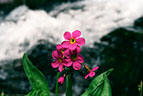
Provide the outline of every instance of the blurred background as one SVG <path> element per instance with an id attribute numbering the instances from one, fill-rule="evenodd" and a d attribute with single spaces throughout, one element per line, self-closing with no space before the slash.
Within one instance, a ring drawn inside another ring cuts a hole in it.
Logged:
<path id="1" fill-rule="evenodd" d="M 55 88 L 56 76 L 56 71 L 51 68 L 52 57 L 51 56 L 52 51 L 55 50 L 55 46 L 60 43 L 64 40 L 63 36 L 64 32 L 69 31 L 71 32 L 78 29 L 82 32 L 82 36 L 86 39 L 86 45 L 82 49 L 82 54 L 85 59 L 85 63 L 89 65 L 91 68 L 97 65 L 101 67 L 100 68 L 96 75 L 101 73 L 110 68 L 114 68 L 114 70 L 109 77 L 112 88 L 113 96 L 139 96 L 138 86 L 141 80 L 143 80 L 143 14 L 143 0 L 0 0 L 0 93 L 3 92 L 8 96 L 23 96 L 28 93 L 31 89 L 29 82 L 24 72 L 22 64 L 21 59 L 24 53 L 27 53 L 30 59 L 33 63 L 39 70 L 43 72 L 47 79 L 51 92 L 51 96 L 54 92 Z M 73 84 L 73 96 L 79 96 L 85 91 L 89 84 L 92 79 L 86 80 L 77 73 L 75 73 Z M 60 96 L 64 96 L 65 89 L 65 85 L 61 86 L 59 92 Z"/>

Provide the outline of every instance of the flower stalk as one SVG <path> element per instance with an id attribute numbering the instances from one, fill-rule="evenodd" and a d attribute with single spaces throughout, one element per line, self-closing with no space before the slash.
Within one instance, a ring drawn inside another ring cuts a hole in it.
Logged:
<path id="1" fill-rule="evenodd" d="M 99 67 L 97 66 L 92 69 L 89 68 L 88 65 L 82 63 L 84 63 L 84 57 L 80 54 L 81 52 L 81 46 L 85 45 L 85 39 L 83 37 L 79 37 L 81 36 L 81 32 L 78 30 L 76 30 L 71 33 L 69 32 L 65 32 L 64 35 L 65 41 L 63 41 L 60 45 L 59 43 L 56 47 L 56 51 L 55 49 L 52 53 L 52 56 L 54 60 L 51 64 L 52 68 L 58 68 L 58 71 L 63 74 L 65 75 L 59 77 L 59 72 L 57 75 L 57 80 L 56 85 L 55 96 L 58 96 L 58 83 L 63 84 L 66 77 L 66 96 L 72 96 L 72 87 L 73 73 L 76 71 L 82 74 L 82 75 L 86 80 L 89 77 L 93 77 L 95 76 L 95 72 L 93 71 L 96 71 Z M 83 70 L 82 72 L 82 68 L 83 64 L 86 70 L 88 70 L 88 74 L 87 72 L 85 76 Z"/>
<path id="2" fill-rule="evenodd" d="M 57 78 L 56 83 L 55 96 L 58 96 L 58 79 L 60 75 L 60 72 L 57 72 Z"/>
<path id="3" fill-rule="evenodd" d="M 72 84 L 73 74 L 70 74 L 66 76 L 66 96 L 72 96 Z"/>

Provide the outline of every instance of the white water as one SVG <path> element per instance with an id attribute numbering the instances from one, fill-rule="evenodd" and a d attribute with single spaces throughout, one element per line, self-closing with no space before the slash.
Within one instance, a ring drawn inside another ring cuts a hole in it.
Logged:
<path id="1" fill-rule="evenodd" d="M 38 39 L 44 39 L 49 41 L 52 43 L 60 43 L 63 39 L 63 33 L 66 31 L 71 31 L 71 32 L 77 29 L 81 31 L 86 40 L 86 46 L 88 46 L 92 47 L 92 46 L 95 41 L 99 41 L 100 38 L 108 33 L 112 30 L 119 27 L 124 26 L 130 26 L 133 24 L 134 20 L 138 18 L 143 15 L 143 0 L 85 0 L 80 2 L 63 4 L 59 6 L 57 6 L 54 10 L 49 13 L 47 13 L 43 10 L 39 10 L 35 11 L 31 10 L 24 6 L 21 6 L 21 7 L 14 10 L 8 15 L 4 21 L 0 23 L 0 62 L 1 60 L 21 58 L 24 52 L 25 52 L 30 49 L 33 45 L 37 44 Z M 29 42 L 29 46 L 23 47 L 24 42 Z M 77 10 L 72 9 L 77 7 Z M 56 17 L 52 17 L 55 16 L 56 14 Z"/>

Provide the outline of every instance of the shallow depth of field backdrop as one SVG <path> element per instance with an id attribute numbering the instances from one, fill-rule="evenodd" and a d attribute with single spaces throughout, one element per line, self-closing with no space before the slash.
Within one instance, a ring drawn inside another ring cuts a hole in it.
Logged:
<path id="1" fill-rule="evenodd" d="M 27 53 L 33 63 L 39 70 L 43 72 L 47 79 L 49 85 L 50 91 L 54 93 L 56 80 L 56 73 L 51 66 L 52 58 L 51 54 L 57 44 L 64 40 L 63 35 L 66 30 L 71 32 L 77 29 L 81 31 L 83 36 L 86 40 L 86 45 L 82 49 L 82 54 L 85 58 L 85 62 L 91 67 L 95 65 L 101 66 L 97 73 L 97 75 L 101 73 L 110 68 L 115 68 L 109 78 L 112 88 L 113 96 L 139 96 L 138 87 L 141 80 L 143 80 L 143 14 L 143 0 L 0 0 L 0 93 L 3 92 L 8 96 L 23 96 L 28 93 L 31 88 L 28 80 L 24 72 L 21 59 L 24 53 Z M 73 82 L 73 96 L 78 96 L 85 91 L 91 81 L 85 80 L 78 75 L 80 74 L 75 74 Z M 60 86 L 59 92 L 60 96 L 64 96 L 65 85 Z"/>

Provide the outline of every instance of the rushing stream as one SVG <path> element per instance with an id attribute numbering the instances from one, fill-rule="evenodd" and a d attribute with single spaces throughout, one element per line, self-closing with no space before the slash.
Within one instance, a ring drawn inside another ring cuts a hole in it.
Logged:
<path id="1" fill-rule="evenodd" d="M 66 30 L 71 32 L 76 29 L 81 31 L 86 40 L 86 45 L 82 49 L 82 54 L 85 58 L 85 63 L 92 67 L 99 64 L 100 68 L 97 74 L 99 74 L 104 71 L 110 68 L 114 68 L 113 72 L 109 77 L 111 84 L 112 88 L 113 96 L 137 96 L 139 95 L 137 86 L 141 80 L 143 80 L 143 39 L 143 0 L 78 0 L 80 1 L 72 0 L 68 0 L 73 2 L 57 2 L 54 0 L 55 4 L 53 4 L 50 8 L 41 2 L 40 3 L 39 7 L 36 2 L 31 7 L 30 2 L 25 2 L 26 5 L 19 5 L 22 3 L 12 3 L 10 7 L 4 7 L 9 5 L 7 5 L 0 0 L 0 53 L 0 92 L 3 91 L 10 96 L 24 96 L 31 88 L 25 75 L 21 61 L 22 53 L 27 53 L 34 64 L 37 67 L 44 73 L 47 79 L 49 85 L 49 89 L 54 93 L 56 76 L 56 71 L 51 68 L 52 57 L 51 56 L 52 51 L 55 49 L 56 45 L 63 40 L 63 34 Z M 73 85 L 74 96 L 80 96 L 88 86 L 90 81 L 85 80 L 77 73 L 74 80 Z M 63 96 L 65 88 L 61 86 L 60 87 L 59 93 Z M 51 4 L 51 1 L 49 0 L 49 4 Z M 14 0 L 10 0 L 11 3 Z M 44 2 L 46 0 L 41 0 Z"/>

